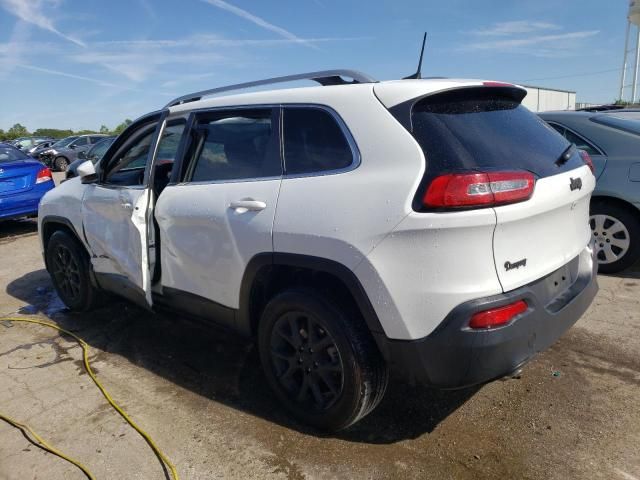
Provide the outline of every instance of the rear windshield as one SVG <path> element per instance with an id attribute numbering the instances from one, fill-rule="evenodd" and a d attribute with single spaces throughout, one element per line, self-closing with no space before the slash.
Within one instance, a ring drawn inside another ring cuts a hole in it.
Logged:
<path id="1" fill-rule="evenodd" d="M 581 166 L 582 162 L 576 153 L 566 163 L 557 162 L 570 145 L 565 139 L 535 115 L 510 97 L 497 95 L 491 88 L 458 90 L 427 97 L 415 104 L 412 113 L 412 132 L 422 148 L 427 162 L 427 176 L 431 178 L 445 172 L 468 170 L 520 169 L 529 171 L 541 177 L 549 176 Z"/>
<path id="2" fill-rule="evenodd" d="M 640 112 L 627 112 L 622 111 L 614 113 L 598 115 L 592 118 L 593 121 L 621 130 L 640 135 Z"/>
<path id="3" fill-rule="evenodd" d="M 0 146 L 0 163 L 3 163 L 15 161 L 28 159 L 31 158 L 21 151 L 15 148 L 6 146 Z"/>
<path id="4" fill-rule="evenodd" d="M 71 136 L 73 137 L 67 137 L 58 141 L 51 146 L 53 147 L 60 148 L 68 146 L 68 145 L 79 137 L 75 136 Z"/>

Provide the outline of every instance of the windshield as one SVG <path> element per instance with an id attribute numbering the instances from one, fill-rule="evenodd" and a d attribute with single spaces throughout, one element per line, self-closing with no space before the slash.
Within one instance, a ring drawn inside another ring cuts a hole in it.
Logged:
<path id="1" fill-rule="evenodd" d="M 621 130 L 636 134 L 640 134 L 640 112 L 634 111 L 619 111 L 619 112 L 608 114 L 598 115 L 592 118 L 592 121 L 599 123 Z"/>
<path id="2" fill-rule="evenodd" d="M 113 143 L 114 139 L 107 139 L 99 142 L 88 152 L 87 157 L 92 163 L 96 164 L 104 155 L 111 144 Z"/>
<path id="3" fill-rule="evenodd" d="M 0 146 L 0 163 L 5 163 L 14 161 L 30 159 L 30 157 L 21 151 L 15 148 L 7 146 Z"/>
<path id="4" fill-rule="evenodd" d="M 78 138 L 77 136 L 73 136 L 71 137 L 67 137 L 58 141 L 52 145 L 52 148 L 59 148 L 68 146 L 69 144 Z"/>

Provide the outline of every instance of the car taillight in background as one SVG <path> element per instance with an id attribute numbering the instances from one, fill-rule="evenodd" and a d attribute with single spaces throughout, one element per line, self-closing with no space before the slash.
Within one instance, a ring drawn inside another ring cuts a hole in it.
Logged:
<path id="1" fill-rule="evenodd" d="M 507 324 L 517 316 L 525 312 L 528 308 L 527 303 L 523 300 L 519 300 L 511 304 L 496 308 L 476 313 L 472 317 L 468 326 L 473 329 L 484 329 L 493 328 Z"/>
<path id="2" fill-rule="evenodd" d="M 593 162 L 589 154 L 589 153 L 584 150 L 580 149 L 578 149 L 578 151 L 584 163 L 590 168 L 591 172 L 595 174 L 595 171 Z"/>
<path id="3" fill-rule="evenodd" d="M 38 184 L 50 181 L 53 181 L 52 174 L 49 168 L 45 167 L 43 167 L 37 174 L 35 183 Z"/>
<path id="4" fill-rule="evenodd" d="M 449 174 L 438 176 L 430 184 L 423 198 L 424 207 L 435 208 L 486 207 L 514 203 L 528 200 L 533 194 L 536 179 L 532 173 L 524 171 Z"/>

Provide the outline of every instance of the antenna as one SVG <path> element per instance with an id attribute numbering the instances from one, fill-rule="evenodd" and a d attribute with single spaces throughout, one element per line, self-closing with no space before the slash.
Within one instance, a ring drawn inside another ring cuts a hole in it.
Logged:
<path id="1" fill-rule="evenodd" d="M 405 79 L 420 79 L 421 77 L 421 70 L 422 64 L 425 45 L 426 44 L 427 32 L 425 32 L 423 38 L 422 46 L 421 49 L 420 56 L 416 73 L 413 74 L 409 76 L 402 78 Z"/>

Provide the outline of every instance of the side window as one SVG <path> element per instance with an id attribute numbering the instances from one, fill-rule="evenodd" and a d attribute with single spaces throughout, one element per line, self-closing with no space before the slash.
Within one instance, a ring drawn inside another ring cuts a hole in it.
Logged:
<path id="1" fill-rule="evenodd" d="M 77 147 L 84 146 L 88 145 L 88 137 L 81 137 L 79 138 L 73 142 L 73 145 Z"/>
<path id="2" fill-rule="evenodd" d="M 565 136 L 565 128 L 557 124 L 553 123 L 549 123 L 550 126 L 560 134 L 563 136 Z"/>
<path id="3" fill-rule="evenodd" d="M 193 129 L 191 143 L 186 156 L 188 164 L 185 180 L 195 182 L 254 179 L 281 175 L 281 165 L 275 125 L 272 125 L 273 109 L 258 109 L 220 112 L 201 115 Z"/>
<path id="4" fill-rule="evenodd" d="M 158 146 L 157 158 L 157 162 L 160 163 L 174 162 L 176 157 L 177 152 L 185 127 L 186 123 L 184 120 L 180 120 L 175 123 L 167 125 L 164 130 Z"/>
<path id="5" fill-rule="evenodd" d="M 111 143 L 108 141 L 98 142 L 98 144 L 92 148 L 87 156 L 87 158 L 91 160 L 94 164 L 98 162 L 102 157 L 107 150 Z"/>
<path id="6" fill-rule="evenodd" d="M 130 186 L 143 184 L 145 169 L 150 156 L 151 144 L 153 140 L 156 125 L 154 124 L 143 129 L 124 144 L 109 162 L 108 169 L 104 180 L 106 184 L 125 185 Z"/>
<path id="7" fill-rule="evenodd" d="M 600 153 L 594 146 L 590 144 L 585 140 L 569 130 L 565 130 L 565 136 L 568 141 L 576 145 L 580 149 L 584 150 L 590 155 L 600 155 Z"/>
<path id="8" fill-rule="evenodd" d="M 93 144 L 94 144 L 102 140 L 105 137 L 97 136 L 92 136 L 88 138 L 90 138 L 90 142 Z"/>
<path id="9" fill-rule="evenodd" d="M 335 170 L 346 168 L 354 162 L 353 153 L 345 136 L 336 119 L 328 112 L 322 109 L 309 107 L 300 108 L 294 107 L 284 108 L 283 129 L 285 174 L 302 174 Z"/>

